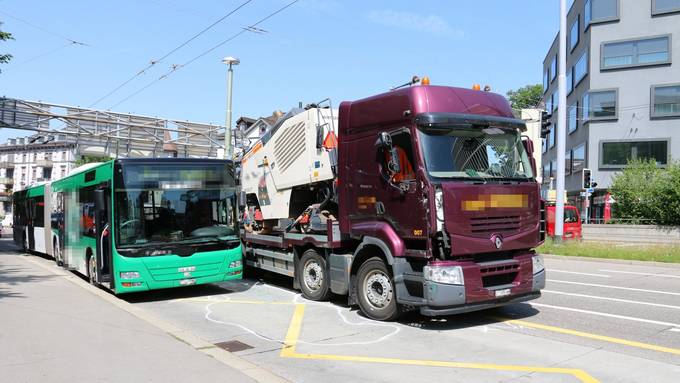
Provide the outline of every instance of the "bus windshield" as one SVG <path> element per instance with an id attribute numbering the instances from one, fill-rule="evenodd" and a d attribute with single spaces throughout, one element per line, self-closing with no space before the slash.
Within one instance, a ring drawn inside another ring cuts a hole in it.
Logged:
<path id="1" fill-rule="evenodd" d="M 224 240 L 236 235 L 236 192 L 232 169 L 229 164 L 211 163 L 183 163 L 123 164 L 116 171 L 114 189 L 114 207 L 116 248 L 125 248 L 143 247 L 176 243 L 190 244 Z"/>
<path id="2" fill-rule="evenodd" d="M 440 178 L 476 179 L 490 180 L 495 179 L 528 180 L 533 178 L 531 165 L 518 133 L 497 128 L 476 129 L 451 127 L 450 129 L 443 127 L 432 129 L 421 127 L 418 131 L 422 154 L 425 160 L 428 173 L 433 177 Z"/>

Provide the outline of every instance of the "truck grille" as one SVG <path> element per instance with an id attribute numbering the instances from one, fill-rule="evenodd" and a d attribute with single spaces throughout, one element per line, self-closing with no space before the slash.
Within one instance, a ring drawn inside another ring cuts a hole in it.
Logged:
<path id="1" fill-rule="evenodd" d="M 517 232 L 520 230 L 521 222 L 521 218 L 518 214 L 514 216 L 479 217 L 471 218 L 470 221 L 470 232 L 474 234 L 491 234 L 495 233 L 512 234 Z"/>

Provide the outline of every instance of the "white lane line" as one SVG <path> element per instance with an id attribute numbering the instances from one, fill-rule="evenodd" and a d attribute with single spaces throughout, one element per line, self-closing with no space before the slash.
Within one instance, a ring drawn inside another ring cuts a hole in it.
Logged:
<path id="1" fill-rule="evenodd" d="M 653 273 L 631 272 L 627 271 L 607 270 L 598 270 L 601 271 L 613 273 L 629 274 L 634 275 L 651 276 L 655 276 L 669 278 L 675 278 L 680 279 L 680 275 L 673 275 L 663 274 Z"/>
<path id="2" fill-rule="evenodd" d="M 581 313 L 626 320 L 645 323 L 653 324 L 662 326 L 666 327 L 670 327 L 674 329 L 680 329 L 680 324 L 645 319 L 641 318 L 619 315 L 600 312 L 559 306 L 549 305 L 540 303 L 528 302 L 531 306 L 542 307 L 553 309 L 576 312 Z"/>
<path id="3" fill-rule="evenodd" d="M 680 310 L 680 306 L 667 305 L 663 304 L 648 302 L 639 301 L 623 299 L 597 296 L 582 294 L 563 292 L 560 291 L 546 290 L 541 290 L 542 293 L 547 293 L 565 295 L 586 298 L 604 300 L 619 302 L 635 304 L 652 306 L 657 307 L 675 309 Z"/>
<path id="4" fill-rule="evenodd" d="M 549 279 L 546 280 L 550 282 L 569 284 L 597 287 L 616 289 L 632 291 L 636 291 L 643 292 L 669 295 L 680 296 L 680 293 L 664 291 L 633 288 L 616 286 L 597 284 L 587 283 L 568 281 Z"/>
<path id="5" fill-rule="evenodd" d="M 611 278 L 611 276 L 603 274 L 590 273 L 586 273 L 570 271 L 557 269 L 550 268 L 546 268 L 548 272 L 552 272 L 570 274 L 599 277 L 607 278 Z"/>

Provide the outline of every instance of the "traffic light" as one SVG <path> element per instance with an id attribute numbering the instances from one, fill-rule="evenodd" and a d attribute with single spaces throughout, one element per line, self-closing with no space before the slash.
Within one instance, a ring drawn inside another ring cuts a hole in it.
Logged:
<path id="1" fill-rule="evenodd" d="M 541 138 L 545 138 L 549 135 L 550 131 L 551 122 L 550 119 L 552 118 L 552 114 L 550 114 L 546 111 L 541 111 L 541 117 L 540 115 L 541 123 L 541 135 L 540 133 Z"/>
<path id="2" fill-rule="evenodd" d="M 588 189 L 592 187 L 593 187 L 591 179 L 591 170 L 589 169 L 583 169 L 582 174 L 582 188 L 584 189 Z"/>

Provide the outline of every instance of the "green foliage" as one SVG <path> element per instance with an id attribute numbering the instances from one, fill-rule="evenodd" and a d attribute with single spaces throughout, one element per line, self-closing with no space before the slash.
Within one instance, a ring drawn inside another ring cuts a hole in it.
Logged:
<path id="1" fill-rule="evenodd" d="M 614 207 L 616 216 L 622 218 L 636 219 L 660 225 L 669 225 L 676 226 L 680 225 L 680 162 L 672 163 L 666 168 L 658 168 L 654 160 L 636 160 L 630 162 L 624 171 L 616 175 L 610 189 L 613 197 L 616 201 Z"/>
<path id="2" fill-rule="evenodd" d="M 555 243 L 548 238 L 545 243 L 536 250 L 540 253 L 547 254 L 599 258 L 650 261 L 672 263 L 680 263 L 680 247 L 676 246 L 669 246 L 653 245 L 648 246 L 636 245 L 632 246 L 629 244 L 618 245 L 613 243 L 597 243 L 585 241 L 581 242 L 573 240 Z"/>
<path id="3" fill-rule="evenodd" d="M 517 110 L 527 108 L 533 108 L 539 105 L 542 99 L 543 91 L 542 85 L 539 84 L 535 85 L 528 85 L 519 89 L 508 91 L 507 96 L 511 104 L 512 108 Z"/>
<path id="4" fill-rule="evenodd" d="M 14 39 L 11 33 L 5 32 L 1 30 L 0 31 L 0 41 L 3 41 L 14 40 Z M 8 63 L 12 58 L 12 55 L 8 54 L 0 54 L 0 64 Z M 0 23 L 0 27 L 2 25 L 1 21 Z"/>
<path id="5" fill-rule="evenodd" d="M 85 164 L 99 162 L 105 162 L 110 160 L 113 158 L 108 157 L 104 157 L 90 156 L 82 155 L 81 158 L 75 161 L 75 166 L 77 167 L 81 166 Z"/>

